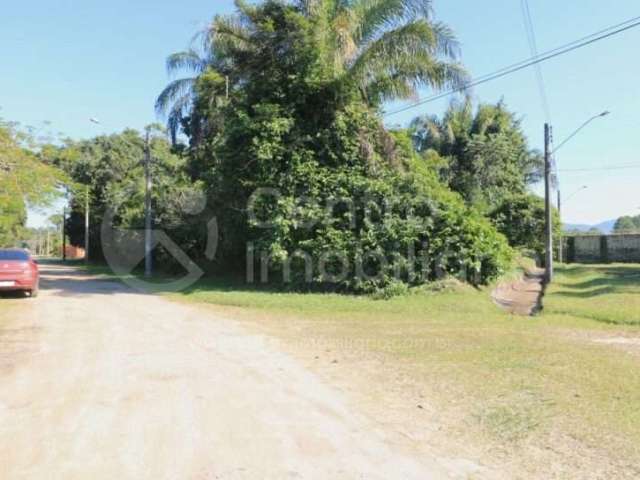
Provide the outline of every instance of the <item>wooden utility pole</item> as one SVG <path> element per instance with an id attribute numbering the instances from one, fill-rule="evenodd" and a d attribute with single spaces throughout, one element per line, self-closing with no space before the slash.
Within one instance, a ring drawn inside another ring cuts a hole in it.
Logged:
<path id="1" fill-rule="evenodd" d="M 144 164 L 145 178 L 145 277 L 151 277 L 153 267 L 152 260 L 152 223 L 151 200 L 151 193 L 152 183 L 150 167 L 151 160 L 150 143 L 150 134 L 147 128 L 145 143 L 145 160 Z"/>
<path id="2" fill-rule="evenodd" d="M 545 123 L 544 131 L 545 139 L 544 159 L 545 163 L 545 279 L 547 283 L 553 281 L 553 231 L 551 191 L 552 170 L 550 145 L 551 141 L 552 129 L 548 123 Z"/>
<path id="3" fill-rule="evenodd" d="M 563 256 L 564 258 L 563 249 L 564 248 L 563 241 L 563 230 L 562 228 L 559 234 L 558 248 L 558 262 L 563 264 Z M 562 225 L 562 207 L 561 192 L 558 187 L 557 196 L 557 206 L 559 217 L 561 220 L 561 227 Z"/>
<path id="4" fill-rule="evenodd" d="M 86 186 L 85 211 L 85 255 L 84 259 L 85 263 L 89 262 L 90 237 L 90 189 L 89 185 Z"/>
<path id="5" fill-rule="evenodd" d="M 62 257 L 63 261 L 66 261 L 66 205 L 63 209 L 62 226 Z"/>

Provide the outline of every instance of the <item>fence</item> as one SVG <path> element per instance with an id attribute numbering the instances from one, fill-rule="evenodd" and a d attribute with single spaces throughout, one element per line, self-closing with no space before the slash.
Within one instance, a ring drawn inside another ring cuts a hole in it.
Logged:
<path id="1" fill-rule="evenodd" d="M 564 246 L 566 254 L 566 259 L 568 263 L 610 263 L 614 262 L 627 263 L 640 263 L 640 234 L 615 234 L 613 235 L 582 235 L 565 237 L 564 242 Z"/>

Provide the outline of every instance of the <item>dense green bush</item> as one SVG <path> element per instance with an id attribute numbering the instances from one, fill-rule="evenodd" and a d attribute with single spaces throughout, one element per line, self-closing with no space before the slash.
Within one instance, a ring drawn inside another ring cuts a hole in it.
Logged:
<path id="1" fill-rule="evenodd" d="M 501 204 L 490 213 L 490 218 L 498 230 L 506 236 L 511 246 L 531 251 L 540 259 L 544 258 L 545 246 L 545 210 L 544 199 L 533 194 L 519 194 L 505 198 Z M 554 208 L 553 215 L 554 223 L 553 227 L 555 235 L 559 234 L 561 227 L 558 212 Z"/>
<path id="2" fill-rule="evenodd" d="M 427 14 L 406 4 L 387 3 L 382 12 L 379 5 L 363 2 L 343 5 L 338 13 L 327 1 L 323 8 L 310 10 L 302 3 L 267 1 L 253 5 L 241 3 L 234 18 L 217 18 L 206 33 L 208 51 L 201 59 L 186 51 L 170 59 L 171 64 L 197 64 L 198 77 L 190 85 L 184 104 L 171 83 L 159 99 L 160 106 L 174 98 L 170 121 L 181 121 L 182 131 L 190 137 L 188 170 L 206 186 L 210 206 L 218 219 L 219 231 L 217 259 L 225 270 L 246 268 L 252 281 L 282 282 L 299 289 L 313 287 L 356 292 L 376 292 L 382 297 L 402 293 L 409 287 L 446 275 L 464 275 L 470 283 L 483 283 L 501 273 L 511 254 L 505 239 L 480 214 L 466 206 L 462 199 L 440 183 L 436 173 L 416 155 L 409 135 L 384 129 L 378 108 L 385 100 L 411 97 L 419 86 L 441 87 L 458 84 L 465 74 L 451 57 L 456 43 L 446 29 L 433 27 Z M 343 21 L 355 22 L 349 30 L 340 29 L 332 11 Z"/>
<path id="3" fill-rule="evenodd" d="M 269 281 L 289 281 L 298 286 L 320 286 L 360 292 L 398 291 L 398 284 L 416 285 L 448 275 L 459 276 L 474 284 L 484 283 L 500 274 L 509 263 L 511 254 L 504 238 L 478 213 L 468 208 L 460 198 L 441 185 L 433 172 L 425 168 L 402 147 L 402 138 L 395 137 L 396 159 L 404 168 L 397 168 L 379 164 L 373 169 L 356 151 L 351 165 L 339 168 L 324 166 L 312 159 L 307 159 L 282 176 L 277 188 L 257 197 L 252 205 L 255 216 L 249 238 L 253 246 L 254 268 L 269 269 Z"/>

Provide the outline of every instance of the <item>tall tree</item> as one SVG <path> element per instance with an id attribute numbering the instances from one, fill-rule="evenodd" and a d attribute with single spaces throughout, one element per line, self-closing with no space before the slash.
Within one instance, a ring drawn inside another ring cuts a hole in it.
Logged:
<path id="1" fill-rule="evenodd" d="M 437 90 L 445 88 L 462 88 L 468 77 L 458 61 L 458 45 L 452 31 L 444 24 L 432 20 L 431 0 L 296 0 L 293 4 L 296 10 L 304 15 L 312 28 L 314 45 L 318 50 L 324 78 L 354 87 L 369 105 L 376 108 L 384 101 L 417 97 L 419 87 L 429 87 Z M 173 74 L 186 70 L 191 74 L 172 81 L 159 96 L 156 105 L 158 111 L 167 115 L 169 127 L 174 137 L 189 115 L 193 114 L 199 78 L 213 73 L 219 88 L 209 89 L 208 105 L 219 102 L 222 95 L 247 81 L 247 74 L 259 68 L 261 59 L 256 53 L 264 46 L 261 42 L 267 37 L 282 34 L 275 29 L 269 31 L 261 21 L 261 9 L 242 0 L 236 0 L 237 13 L 230 16 L 216 16 L 209 26 L 195 38 L 199 41 L 187 50 L 171 55 L 167 61 L 168 70 Z M 285 6 L 286 2 L 266 2 L 265 7 Z M 333 94 L 350 93 L 352 89 L 336 90 Z M 295 37 L 289 37 L 288 41 L 295 41 Z"/>
<path id="2" fill-rule="evenodd" d="M 59 193 L 57 188 L 63 180 L 61 173 L 46 162 L 31 135 L 20 129 L 16 123 L 3 122 L 0 118 L 0 246 L 15 245 L 21 237 L 27 218 L 27 208 L 48 205 Z"/>
<path id="3" fill-rule="evenodd" d="M 640 215 L 638 216 L 624 216 L 619 218 L 616 222 L 614 226 L 614 233 L 633 233 L 640 232 Z"/>
<path id="4" fill-rule="evenodd" d="M 443 180 L 454 190 L 460 193 L 467 202 L 488 211 L 500 204 L 502 200 L 516 194 L 524 194 L 528 185 L 540 179 L 543 163 L 541 154 L 530 148 L 516 116 L 501 101 L 495 105 L 485 104 L 479 106 L 475 111 L 469 100 L 462 102 L 453 102 L 441 119 L 435 116 L 421 116 L 412 121 L 413 138 L 417 150 L 424 153 L 426 159 L 439 169 Z"/>
<path id="5" fill-rule="evenodd" d="M 324 288 L 332 283 L 323 268 L 329 262 L 331 272 L 339 271 L 341 257 L 350 261 L 344 276 L 335 275 L 334 287 L 362 291 L 393 286 L 395 281 L 411 283 L 429 280 L 423 275 L 419 280 L 411 274 L 412 252 L 428 247 L 415 271 L 428 272 L 435 266 L 457 275 L 470 268 L 481 282 L 499 273 L 510 253 L 505 241 L 485 219 L 469 209 L 418 162 L 409 137 L 404 133 L 385 130 L 378 108 L 384 100 L 409 97 L 423 84 L 437 88 L 462 84 L 463 71 L 453 60 L 453 41 L 442 28 L 435 28 L 426 11 L 412 7 L 412 2 L 372 1 L 296 3 L 271 0 L 251 5 L 239 2 L 236 16 L 218 17 L 203 35 L 205 51 L 215 52 L 215 60 L 193 81 L 187 116 L 180 123 L 190 139 L 189 160 L 193 177 L 203 180 L 219 225 L 218 257 L 227 263 L 226 268 L 244 269 L 252 260 L 246 249 L 251 244 L 265 257 L 272 274 L 292 262 L 298 281 L 309 276 Z M 336 205 L 337 217 L 320 205 L 338 199 L 352 201 L 355 212 Z M 314 262 L 309 270 L 293 258 L 302 251 Z M 372 203 L 388 210 L 372 219 L 369 214 Z M 275 197 L 257 195 L 263 189 L 278 189 Z M 260 225 L 253 214 L 268 219 L 269 226 Z M 301 197 L 309 199 L 309 204 L 299 205 Z M 227 77 L 230 95 L 226 98 Z"/>
<path id="6" fill-rule="evenodd" d="M 71 141 L 50 153 L 56 164 L 67 173 L 74 183 L 71 189 L 71 214 L 67 222 L 67 230 L 71 243 L 78 246 L 84 245 L 84 212 L 87 187 L 89 192 L 91 215 L 90 233 L 91 237 L 91 255 L 94 260 L 101 260 L 103 256 L 100 227 L 106 211 L 113 210 L 118 224 L 113 227 L 124 229 L 144 229 L 144 200 L 145 184 L 144 177 L 145 139 L 137 130 L 127 129 L 120 133 L 78 142 Z M 186 172 L 185 158 L 173 152 L 169 143 L 163 135 L 153 136 L 150 143 L 153 209 L 154 213 L 154 228 L 173 229 L 178 225 L 182 225 L 182 230 L 173 236 L 186 248 L 194 247 L 198 240 L 190 229 L 188 210 L 190 201 L 199 191 L 199 182 L 192 183 Z"/>

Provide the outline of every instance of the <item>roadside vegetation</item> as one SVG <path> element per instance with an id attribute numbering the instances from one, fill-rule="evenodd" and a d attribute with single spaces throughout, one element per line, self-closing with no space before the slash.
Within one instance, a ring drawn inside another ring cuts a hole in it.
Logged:
<path id="1" fill-rule="evenodd" d="M 504 104 L 472 106 L 468 92 L 462 92 L 441 119 L 431 115 L 421 116 L 407 128 L 386 127 L 384 109 L 389 102 L 414 98 L 423 90 L 440 91 L 463 87 L 469 76 L 460 61 L 460 49 L 452 29 L 435 19 L 431 1 L 393 0 L 343 2 L 334 0 L 238 2 L 233 14 L 216 16 L 185 50 L 168 56 L 167 69 L 174 78 L 158 96 L 156 108 L 166 118 L 169 143 L 159 134 L 152 135 L 154 227 L 165 231 L 204 270 L 243 273 L 250 267 L 275 285 L 299 291 L 332 291 L 392 297 L 450 274 L 475 285 L 487 284 L 510 269 L 515 249 L 523 248 L 539 254 L 543 219 L 538 198 L 526 192 L 540 178 L 541 158 L 521 131 L 519 116 Z M 138 230 L 143 223 L 142 134 L 127 130 L 120 134 L 61 145 L 48 151 L 53 162 L 77 184 L 88 187 L 91 206 L 91 255 L 96 262 L 103 258 L 99 229 L 106 207 L 118 205 L 117 228 Z M 85 188 L 72 191 L 72 211 L 68 224 L 72 244 L 82 246 Z M 178 268 L 175 260 L 160 246 L 153 255 L 165 269 Z M 211 218 L 218 220 L 216 258 L 208 256 Z"/>
<path id="2" fill-rule="evenodd" d="M 618 218 L 614 226 L 614 233 L 634 233 L 636 234 L 640 233 L 640 215 L 635 216 L 625 216 Z"/>
<path id="3" fill-rule="evenodd" d="M 15 123 L 8 122 L 0 118 L 0 247 L 12 247 L 23 246 L 25 240 L 31 238 L 31 234 L 26 230 L 27 212 L 28 207 L 35 208 L 49 205 L 59 194 L 58 187 L 62 185 L 65 178 L 62 172 L 44 160 L 37 141 L 28 129 L 24 129 Z"/>
<path id="4" fill-rule="evenodd" d="M 543 314 L 533 318 L 511 317 L 491 302 L 490 286 L 512 269 L 518 250 L 540 258 L 544 248 L 544 204 L 530 189 L 541 177 L 542 159 L 522 132 L 519 115 L 504 103 L 475 105 L 463 87 L 470 76 L 460 61 L 459 46 L 451 27 L 436 21 L 429 1 L 401 0 L 269 0 L 253 3 L 237 0 L 234 14 L 215 17 L 187 49 L 166 59 L 170 75 L 177 75 L 158 96 L 156 107 L 167 123 L 80 141 L 68 139 L 53 145 L 36 145 L 13 124 L 0 121 L 0 246 L 29 245 L 52 230 L 27 231 L 27 208 L 47 204 L 67 190 L 70 200 L 66 229 L 71 244 L 83 246 L 85 201 L 91 206 L 91 261 L 105 261 L 100 228 L 108 210 L 116 210 L 114 227 L 132 230 L 144 227 L 144 154 L 151 155 L 153 227 L 164 232 L 209 275 L 171 299 L 209 306 L 278 341 L 318 371 L 338 382 L 382 422 L 395 422 L 418 439 L 429 429 L 429 444 L 455 449 L 465 442 L 481 459 L 503 471 L 540 478 L 586 478 L 640 478 L 640 265 L 559 266 L 556 281 L 548 288 Z M 422 92 L 452 90 L 461 92 L 442 116 L 422 114 L 406 128 L 388 128 L 384 109 L 391 102 L 416 98 Z M 161 247 L 154 250 L 155 261 L 169 273 L 180 270 L 174 257 Z M 639 219 L 620 218 L 615 231 L 637 231 Z M 212 218 L 217 219 L 215 257 L 208 257 Z M 11 314 L 12 302 L 3 302 L 0 323 Z M 245 280 L 248 268 L 258 271 L 253 284 Z M 51 227 L 58 231 L 64 219 L 51 217 Z M 98 266 L 93 273 L 109 273 Z"/>
<path id="5" fill-rule="evenodd" d="M 640 338 L 639 319 L 640 269 L 639 265 L 583 266 L 559 266 L 556 282 L 550 289 L 543 313 L 536 317 L 512 317 L 492 304 L 488 289 L 477 289 L 452 280 L 417 289 L 407 296 L 386 301 L 348 295 L 283 293 L 248 287 L 241 282 L 206 280 L 183 293 L 172 295 L 175 300 L 212 305 L 217 311 L 242 322 L 248 328 L 278 340 L 317 371 L 340 384 L 381 421 L 392 421 L 413 435 L 436 435 L 432 443 L 450 444 L 447 439 L 451 434 L 466 442 L 482 459 L 502 471 L 512 471 L 515 479 L 525 471 L 538 478 L 637 478 L 640 461 Z M 620 337 L 636 341 L 615 343 Z"/>

